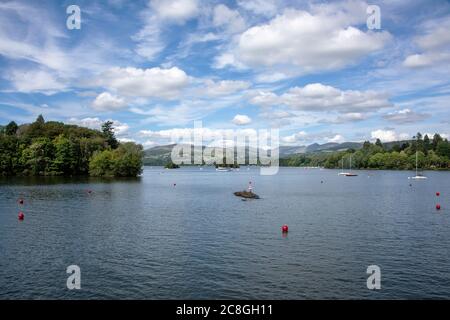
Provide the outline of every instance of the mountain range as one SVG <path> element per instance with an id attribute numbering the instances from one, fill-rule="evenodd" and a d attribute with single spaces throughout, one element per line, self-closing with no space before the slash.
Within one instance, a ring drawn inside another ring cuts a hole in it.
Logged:
<path id="1" fill-rule="evenodd" d="M 322 152 L 330 152 L 341 151 L 351 149 L 360 149 L 363 145 L 363 143 L 357 142 L 346 142 L 342 143 L 329 143 L 321 144 L 315 143 L 310 145 L 304 146 L 279 146 L 279 157 L 281 158 L 286 157 L 297 154 L 315 153 Z M 162 145 L 153 147 L 145 150 L 144 155 L 144 164 L 157 166 L 164 165 L 170 162 L 172 149 L 176 144 L 170 144 L 168 145 Z M 246 150 L 247 154 L 249 149 L 247 146 Z"/>

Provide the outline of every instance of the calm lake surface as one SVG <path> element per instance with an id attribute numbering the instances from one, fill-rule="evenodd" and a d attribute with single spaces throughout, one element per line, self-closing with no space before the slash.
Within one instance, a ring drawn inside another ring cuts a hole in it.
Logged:
<path id="1" fill-rule="evenodd" d="M 113 298 L 162 299 L 262 299 L 368 298 L 373 299 L 450 298 L 450 172 L 425 172 L 429 179 L 422 181 L 407 180 L 413 172 L 379 171 L 358 171 L 359 177 L 340 177 L 335 170 L 282 168 L 276 176 L 260 176 L 258 168 L 242 169 L 238 172 L 217 172 L 211 168 L 198 169 L 194 167 L 169 170 L 158 168 L 146 168 L 141 179 L 103 180 L 72 178 L 0 178 L 0 299 L 28 298 L 103 299 Z M 378 265 L 381 269 L 381 291 L 368 291 L 366 270 L 369 265 Z M 81 267 L 81 290 L 68 291 L 66 268 L 75 264 Z M 249 181 L 253 182 L 255 191 L 262 199 L 243 201 L 232 193 L 245 189 Z M 283 237 L 280 228 L 284 223 L 289 225 L 289 234 Z M 25 220 L 19 223 L 17 216 L 19 209 L 25 213 Z M 17 200 L 22 196 L 26 203 L 19 207 Z M 434 206 L 439 202 L 443 208 L 438 212 Z"/>

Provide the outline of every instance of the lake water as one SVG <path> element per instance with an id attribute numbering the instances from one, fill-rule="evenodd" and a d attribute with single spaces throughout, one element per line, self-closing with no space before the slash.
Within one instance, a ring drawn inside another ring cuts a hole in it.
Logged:
<path id="1" fill-rule="evenodd" d="M 238 299 L 395 298 L 450 298 L 450 172 L 425 172 L 429 179 L 422 181 L 407 180 L 412 172 L 378 171 L 359 171 L 359 177 L 340 177 L 335 170 L 282 168 L 276 176 L 260 176 L 258 168 L 242 169 L 238 172 L 217 172 L 211 168 L 199 169 L 194 167 L 175 170 L 147 167 L 140 179 L 102 180 L 84 178 L 0 178 L 0 299 L 31 298 L 35 299 L 52 298 L 77 299 L 95 298 L 180 299 Z M 81 269 L 81 290 L 68 290 L 66 286 L 66 267 L 77 264 Z M 368 265 L 378 265 L 381 269 L 381 290 L 371 291 L 366 286 Z M 255 191 L 262 199 L 243 201 L 232 193 L 245 189 L 249 181 L 253 182 Z M 283 237 L 280 228 L 284 223 L 289 225 L 289 234 Z M 19 223 L 17 216 L 19 209 L 25 213 L 25 220 Z M 21 207 L 16 200 L 22 196 L 26 203 Z M 434 206 L 439 202 L 443 208 L 438 212 Z"/>

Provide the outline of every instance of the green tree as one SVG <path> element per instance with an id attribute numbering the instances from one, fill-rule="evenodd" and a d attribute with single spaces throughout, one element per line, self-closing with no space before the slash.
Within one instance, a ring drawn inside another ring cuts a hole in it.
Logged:
<path id="1" fill-rule="evenodd" d="M 110 177 L 114 176 L 114 155 L 112 150 L 103 150 L 105 151 L 96 152 L 90 161 L 89 168 L 89 172 L 91 176 L 104 177 Z"/>
<path id="2" fill-rule="evenodd" d="M 4 130 L 6 135 L 11 135 L 9 136 L 15 135 L 18 129 L 18 125 L 13 121 L 11 121 L 5 128 Z"/>
<path id="3" fill-rule="evenodd" d="M 76 173 L 77 169 L 77 156 L 78 152 L 76 144 L 62 135 L 55 138 L 53 142 L 55 150 L 55 156 L 51 166 L 51 171 L 55 174 L 61 175 L 62 174 L 71 175 Z"/>
<path id="4" fill-rule="evenodd" d="M 39 175 L 48 175 L 51 171 L 52 158 L 54 154 L 54 147 L 51 141 L 47 138 L 38 138 L 35 142 L 23 150 L 20 160 L 24 168 L 24 174 Z"/>
<path id="5" fill-rule="evenodd" d="M 116 138 L 115 137 L 113 125 L 113 122 L 111 121 L 106 121 L 102 126 L 102 131 L 105 138 L 108 144 L 112 149 L 116 149 L 117 148 L 119 144 Z"/>

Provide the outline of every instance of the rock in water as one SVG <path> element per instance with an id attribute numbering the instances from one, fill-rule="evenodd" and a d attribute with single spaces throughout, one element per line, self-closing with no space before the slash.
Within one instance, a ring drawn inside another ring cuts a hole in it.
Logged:
<path id="1" fill-rule="evenodd" d="M 240 197 L 252 199 L 259 199 L 259 196 L 256 194 L 252 192 L 246 191 L 240 191 L 238 192 L 234 192 L 234 195 Z"/>

